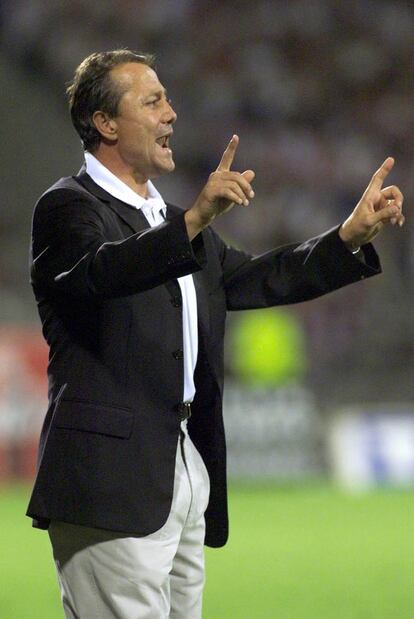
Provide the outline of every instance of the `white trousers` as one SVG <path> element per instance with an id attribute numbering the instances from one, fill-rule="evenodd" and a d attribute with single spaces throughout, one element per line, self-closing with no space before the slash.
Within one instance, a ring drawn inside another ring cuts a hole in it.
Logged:
<path id="1" fill-rule="evenodd" d="M 114 532 L 53 521 L 48 528 L 61 591 L 66 619 L 201 619 L 202 597 L 204 582 L 204 544 L 205 528 L 204 513 L 209 499 L 209 479 L 205 465 L 187 433 L 186 422 L 183 422 L 177 450 L 173 500 L 170 514 L 164 526 L 156 532 L 144 537 L 130 537 Z"/>

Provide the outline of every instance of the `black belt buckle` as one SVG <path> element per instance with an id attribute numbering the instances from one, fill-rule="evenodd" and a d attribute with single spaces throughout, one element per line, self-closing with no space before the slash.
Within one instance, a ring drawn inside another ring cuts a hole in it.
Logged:
<path id="1" fill-rule="evenodd" d="M 189 419 L 191 416 L 191 403 L 189 402 L 183 402 L 177 405 L 177 410 L 179 414 L 180 420 L 183 421 Z"/>

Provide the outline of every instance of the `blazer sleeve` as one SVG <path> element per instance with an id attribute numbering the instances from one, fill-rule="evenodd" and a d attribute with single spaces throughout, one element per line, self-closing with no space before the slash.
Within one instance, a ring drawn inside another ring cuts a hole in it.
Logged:
<path id="1" fill-rule="evenodd" d="M 107 298 L 133 294 L 159 285 L 172 278 L 177 278 L 201 269 L 205 258 L 202 237 L 191 243 L 188 238 L 183 213 L 160 225 L 134 234 L 125 239 L 113 241 L 100 206 L 73 190 L 59 189 L 45 194 L 36 205 L 33 219 L 32 240 L 31 283 L 39 290 L 78 297 L 98 297 Z"/>
<path id="2" fill-rule="evenodd" d="M 287 245 L 255 257 L 225 245 L 218 236 L 214 234 L 215 241 L 223 269 L 223 280 L 228 310 L 237 310 L 259 308 L 301 302 L 312 299 L 349 284 L 380 273 L 381 268 L 378 256 L 371 244 L 363 246 L 363 260 L 351 253 L 339 237 L 339 225 L 323 234 L 301 243 Z"/>

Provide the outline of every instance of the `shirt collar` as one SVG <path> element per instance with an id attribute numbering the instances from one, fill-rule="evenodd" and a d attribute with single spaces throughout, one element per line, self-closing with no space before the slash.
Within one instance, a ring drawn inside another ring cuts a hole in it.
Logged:
<path id="1" fill-rule="evenodd" d="M 107 168 L 95 157 L 90 152 L 85 152 L 86 173 L 91 177 L 94 182 L 114 197 L 138 209 L 143 209 L 143 212 L 150 208 L 157 212 L 164 210 L 165 215 L 166 205 L 161 195 L 150 180 L 147 181 L 148 195 L 147 200 L 135 192 L 122 181 Z"/>

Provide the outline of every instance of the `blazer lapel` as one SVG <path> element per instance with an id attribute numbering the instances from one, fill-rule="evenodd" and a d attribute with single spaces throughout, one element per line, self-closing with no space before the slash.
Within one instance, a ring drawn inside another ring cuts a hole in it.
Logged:
<path id="1" fill-rule="evenodd" d="M 83 166 L 75 179 L 91 193 L 100 200 L 105 202 L 131 229 L 133 233 L 135 233 L 150 227 L 148 221 L 141 211 L 141 210 L 129 205 L 114 197 L 94 182 L 90 176 L 86 172 L 85 166 Z"/>
<path id="2" fill-rule="evenodd" d="M 201 270 L 192 274 L 196 292 L 198 316 L 198 325 L 200 334 L 208 337 L 210 330 L 210 321 L 208 297 L 206 289 L 204 272 Z M 181 213 L 182 213 L 182 209 L 170 204 L 167 204 L 167 220 L 168 220 Z"/>
<path id="3" fill-rule="evenodd" d="M 198 315 L 198 324 L 200 333 L 208 337 L 210 332 L 210 319 L 208 295 L 207 293 L 203 275 L 203 271 L 199 271 L 193 274 L 193 279 L 196 291 Z"/>

